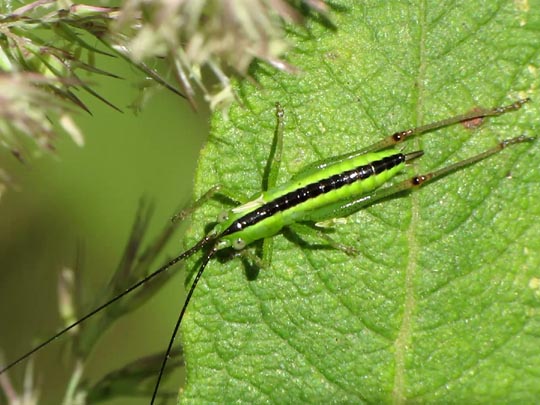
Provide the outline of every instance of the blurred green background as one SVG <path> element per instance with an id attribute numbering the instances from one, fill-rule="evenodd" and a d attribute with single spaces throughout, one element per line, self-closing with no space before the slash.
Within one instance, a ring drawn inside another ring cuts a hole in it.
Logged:
<path id="1" fill-rule="evenodd" d="M 189 201 L 198 152 L 208 133 L 208 115 L 203 102 L 198 102 L 200 109 L 196 114 L 186 101 L 165 90 L 156 91 L 138 116 L 127 107 L 140 94 L 136 85 L 144 80 L 141 74 L 120 61 L 107 61 L 99 66 L 122 76 L 125 80 L 91 77 L 94 89 L 125 112 L 120 114 L 89 95 L 79 94 L 92 111 L 93 116 L 81 112 L 75 118 L 85 134 L 85 147 L 79 148 L 65 135 L 58 137 L 56 154 L 29 159 L 26 164 L 21 164 L 6 150 L 0 151 L 0 166 L 12 175 L 18 190 L 9 190 L 0 201 L 0 349 L 7 360 L 12 360 L 28 350 L 32 345 L 55 332 L 61 325 L 57 303 L 57 279 L 63 266 L 74 267 L 78 252 L 82 252 L 82 266 L 85 294 L 89 298 L 103 287 L 118 264 L 129 235 L 140 200 L 145 197 L 154 204 L 154 212 L 146 241 L 156 235 L 181 205 Z M 183 301 L 183 276 L 177 276 L 147 305 L 122 321 L 100 341 L 89 362 L 87 375 L 94 379 L 143 355 L 165 349 L 180 306 Z M 35 357 L 35 373 L 42 403 L 56 403 L 61 399 L 71 372 L 71 364 L 63 352 L 69 347 L 59 339 Z M 22 388 L 23 364 L 8 373 L 18 390 Z M 170 257 L 180 251 L 181 232 L 177 232 L 166 250 Z M 109 403 L 147 404 L 148 398 L 137 401 L 129 399 Z M 170 381 L 169 387 L 178 387 L 180 381 Z"/>

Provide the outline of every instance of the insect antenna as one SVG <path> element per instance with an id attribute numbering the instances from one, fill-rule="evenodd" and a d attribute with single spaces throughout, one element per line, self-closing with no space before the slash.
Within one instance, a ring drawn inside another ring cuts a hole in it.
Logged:
<path id="1" fill-rule="evenodd" d="M 218 250 L 218 243 L 214 243 L 214 244 L 208 253 L 203 257 L 203 261 L 195 277 L 186 297 L 173 331 L 165 354 L 163 360 L 155 386 L 150 405 L 153 405 L 155 401 L 168 359 L 177 334 L 190 301 L 200 279 L 207 265 Z M 216 240 L 219 240 L 219 236 L 208 240 L 208 242 Z"/>
<path id="2" fill-rule="evenodd" d="M 188 258 L 215 240 L 215 235 L 207 235 L 193 246 L 168 262 L 161 267 L 134 284 L 129 287 L 124 291 L 103 304 L 97 307 L 85 315 L 58 332 L 35 347 L 25 354 L 0 369 L 0 374 L 2 374 L 29 357 L 69 331 L 101 311 L 107 307 L 144 284 L 160 274 L 166 271 L 175 264 Z M 207 261 L 210 259 L 207 255 L 203 264 L 206 266 Z"/>

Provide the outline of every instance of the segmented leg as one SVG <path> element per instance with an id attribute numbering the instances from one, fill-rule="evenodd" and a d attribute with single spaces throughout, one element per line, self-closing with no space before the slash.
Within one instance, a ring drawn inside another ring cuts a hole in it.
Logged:
<path id="1" fill-rule="evenodd" d="M 268 162 L 265 172 L 265 179 L 263 182 L 263 190 L 275 188 L 281 165 L 283 145 L 284 127 L 284 111 L 280 103 L 276 103 L 276 127 L 274 137 Z M 273 245 L 273 238 L 265 238 L 262 242 L 262 260 L 261 267 L 269 267 L 272 259 Z"/>
<path id="2" fill-rule="evenodd" d="M 509 105 L 487 109 L 483 108 L 476 109 L 468 113 L 458 115 L 438 121 L 430 123 L 417 127 L 397 132 L 364 148 L 338 156 L 333 157 L 319 161 L 307 166 L 301 173 L 303 174 L 318 171 L 332 164 L 358 156 L 366 153 L 378 151 L 398 144 L 415 135 L 419 135 L 436 129 L 452 125 L 457 123 L 485 117 L 501 115 L 511 111 L 519 110 L 526 102 L 530 101 L 529 97 L 515 101 L 515 102 Z"/>
<path id="3" fill-rule="evenodd" d="M 244 203 L 245 201 L 240 201 L 238 198 L 238 193 L 227 189 L 221 185 L 215 185 L 208 190 L 192 204 L 188 207 L 182 210 L 172 217 L 171 221 L 173 222 L 180 221 L 184 220 L 191 215 L 202 206 L 217 195 L 221 195 L 225 197 L 233 203 L 238 205 Z"/>
<path id="4" fill-rule="evenodd" d="M 370 194 L 366 195 L 337 207 L 335 211 L 340 213 L 343 217 L 353 214 L 368 205 L 408 190 L 417 188 L 427 183 L 442 177 L 487 158 L 501 151 L 509 146 L 522 143 L 534 141 L 536 138 L 524 136 L 517 137 L 501 141 L 495 146 L 479 154 L 426 174 L 417 175 L 388 187 L 377 190 Z M 324 220 L 329 218 L 309 218 L 312 220 Z"/>
<path id="5" fill-rule="evenodd" d="M 479 108 L 467 113 L 458 115 L 410 129 L 397 132 L 367 147 L 364 153 L 384 149 L 402 142 L 412 136 L 421 134 L 429 131 L 448 126 L 461 122 L 473 120 L 474 119 L 501 115 L 511 111 L 519 110 L 526 102 L 530 101 L 529 97 L 524 99 L 520 99 L 509 105 L 491 108 L 489 109 Z"/>
<path id="6" fill-rule="evenodd" d="M 288 228 L 298 234 L 312 236 L 320 239 L 336 250 L 340 250 L 346 254 L 350 256 L 354 256 L 358 254 L 357 250 L 351 246 L 340 243 L 336 241 L 330 236 L 321 230 L 315 229 L 305 224 L 299 223 L 296 223 L 288 226 Z"/>

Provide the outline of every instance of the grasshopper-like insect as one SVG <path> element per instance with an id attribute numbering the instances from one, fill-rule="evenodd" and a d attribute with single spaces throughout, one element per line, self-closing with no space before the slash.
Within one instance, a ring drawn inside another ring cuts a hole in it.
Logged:
<path id="1" fill-rule="evenodd" d="M 323 232 L 318 232 L 304 223 L 316 223 L 350 215 L 373 203 L 405 191 L 418 188 L 424 184 L 492 156 L 509 146 L 535 140 L 530 137 L 520 136 L 502 141 L 490 149 L 469 158 L 428 173 L 416 175 L 405 180 L 385 186 L 404 169 L 406 163 L 423 156 L 422 149 L 405 154 L 393 147 L 413 136 L 458 123 L 490 116 L 497 116 L 520 108 L 530 99 L 521 99 L 509 105 L 490 109 L 477 109 L 472 112 L 455 116 L 436 122 L 395 133 L 365 148 L 343 155 L 333 157 L 311 164 L 283 184 L 275 186 L 283 142 L 284 122 L 284 112 L 280 105 L 276 105 L 277 124 L 274 157 L 275 164 L 271 164 L 268 176 L 268 189 L 222 213 L 213 229 L 193 246 L 120 294 L 95 309 L 0 370 L 0 374 L 5 372 L 71 329 L 179 262 L 185 260 L 198 252 L 203 251 L 202 261 L 195 275 L 171 337 L 157 380 L 151 402 L 155 401 L 168 357 L 187 308 L 199 281 L 209 261 L 221 250 L 231 248 L 246 256 L 260 267 L 269 266 L 264 247 L 262 259 L 244 249 L 254 242 L 272 237 L 287 227 L 300 234 L 316 234 L 331 246 L 350 255 L 355 253 L 354 249 L 337 242 Z M 216 186 L 199 198 L 191 208 L 179 215 L 184 217 L 218 193 L 226 196 L 233 201 L 237 201 L 237 197 L 222 187 Z"/>

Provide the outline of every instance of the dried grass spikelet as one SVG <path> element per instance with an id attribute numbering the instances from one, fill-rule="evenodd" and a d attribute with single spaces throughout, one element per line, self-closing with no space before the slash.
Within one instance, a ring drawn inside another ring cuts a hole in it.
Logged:
<path id="1" fill-rule="evenodd" d="M 231 71 L 241 76 L 245 76 L 251 63 L 257 59 L 268 63 L 281 70 L 295 70 L 279 57 L 291 46 L 285 38 L 283 20 L 297 22 L 301 21 L 300 15 L 295 6 L 284 0 L 201 0 L 197 1 L 183 0 L 127 0 L 124 5 L 112 30 L 125 30 L 129 28 L 136 31 L 128 45 L 131 56 L 138 61 L 157 56 L 169 59 L 175 75 L 187 97 L 192 101 L 195 93 L 194 84 L 202 90 L 212 109 L 219 107 L 226 107 L 234 97 L 229 78 Z M 218 82 L 217 91 L 208 89 L 205 84 L 202 72 L 210 72 Z M 302 3 L 318 12 L 326 11 L 324 2 L 317 0 Z"/>

